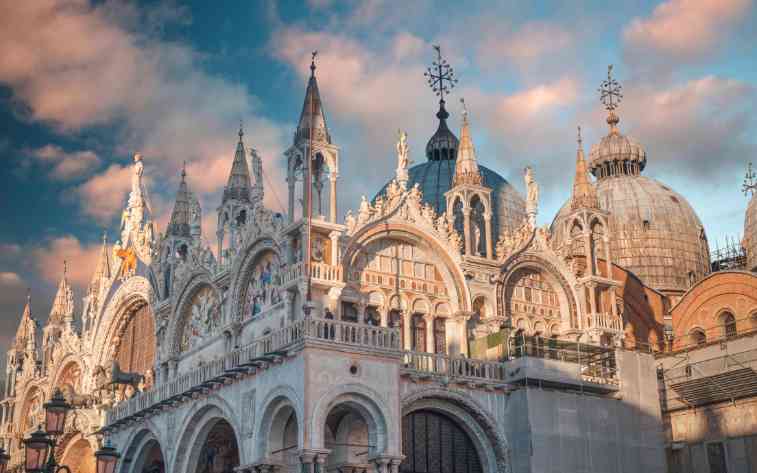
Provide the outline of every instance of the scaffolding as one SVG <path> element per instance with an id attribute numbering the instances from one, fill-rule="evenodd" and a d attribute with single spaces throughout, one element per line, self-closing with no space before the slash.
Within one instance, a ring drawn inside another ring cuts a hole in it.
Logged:
<path id="1" fill-rule="evenodd" d="M 746 269 L 746 252 L 738 237 L 726 236 L 722 247 L 718 241 L 715 242 L 715 246 L 711 251 L 711 271 L 714 272 L 726 270 L 732 270 L 736 269 L 741 270 Z"/>

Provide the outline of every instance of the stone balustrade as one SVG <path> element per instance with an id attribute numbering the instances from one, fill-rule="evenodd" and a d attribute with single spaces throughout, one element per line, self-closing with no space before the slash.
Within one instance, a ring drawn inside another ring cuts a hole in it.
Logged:
<path id="1" fill-rule="evenodd" d="M 340 345 L 345 345 L 360 349 L 398 353 L 400 346 L 400 334 L 396 328 L 379 327 L 313 317 L 306 317 L 259 338 L 245 346 L 227 353 L 217 359 L 204 363 L 196 368 L 160 383 L 148 390 L 138 393 L 131 398 L 117 404 L 106 414 L 106 424 L 109 426 L 129 417 L 149 414 L 150 410 L 157 409 L 164 404 L 179 402 L 193 395 L 233 381 L 236 377 L 254 370 L 264 369 L 271 363 L 279 362 L 287 351 L 308 340 L 315 340 Z"/>
<path id="2" fill-rule="evenodd" d="M 608 313 L 594 313 L 589 315 L 588 321 L 589 329 L 593 329 L 606 330 L 616 332 L 623 332 L 623 323 L 621 317 Z"/>
<path id="3" fill-rule="evenodd" d="M 324 263 L 313 262 L 310 269 L 313 280 L 318 282 L 337 283 L 343 281 L 343 271 L 341 265 L 332 265 Z M 304 261 L 289 265 L 283 272 L 281 278 L 282 285 L 287 285 L 307 276 L 307 274 Z"/>

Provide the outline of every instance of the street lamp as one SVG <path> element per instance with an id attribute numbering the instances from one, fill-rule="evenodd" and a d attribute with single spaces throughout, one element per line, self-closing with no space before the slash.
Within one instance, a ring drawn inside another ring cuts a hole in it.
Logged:
<path id="1" fill-rule="evenodd" d="M 48 435 L 55 437 L 62 435 L 64 432 L 66 416 L 71 407 L 66 401 L 60 389 L 56 388 L 50 401 L 44 404 L 43 406 L 45 410 L 45 430 Z"/>
<path id="2" fill-rule="evenodd" d="M 31 436 L 23 441 L 25 449 L 25 469 L 27 473 L 45 473 L 48 467 L 48 456 L 54 443 L 40 427 L 38 430 L 32 433 Z"/>
<path id="3" fill-rule="evenodd" d="M 96 473 L 114 473 L 116 464 L 120 455 L 111 444 L 109 438 L 103 446 L 95 453 L 96 461 Z"/>
<path id="4" fill-rule="evenodd" d="M 6 472 L 8 463 L 10 459 L 10 456 L 5 452 L 4 448 L 0 447 L 0 473 L 4 473 Z"/>

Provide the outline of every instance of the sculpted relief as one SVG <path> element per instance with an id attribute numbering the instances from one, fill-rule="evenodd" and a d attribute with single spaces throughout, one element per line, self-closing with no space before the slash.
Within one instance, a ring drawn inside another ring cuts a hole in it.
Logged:
<path id="1" fill-rule="evenodd" d="M 189 350 L 193 348 L 204 339 L 215 334 L 221 325 L 221 308 L 218 297 L 214 289 L 210 286 L 204 286 L 193 295 L 190 303 L 183 330 L 180 347 L 181 351 Z"/>
<path id="2" fill-rule="evenodd" d="M 245 319 L 253 317 L 281 302 L 280 283 L 281 285 L 281 264 L 280 259 L 277 254 L 272 251 L 267 251 L 258 256 L 250 273 L 250 278 L 243 299 L 243 315 Z"/>

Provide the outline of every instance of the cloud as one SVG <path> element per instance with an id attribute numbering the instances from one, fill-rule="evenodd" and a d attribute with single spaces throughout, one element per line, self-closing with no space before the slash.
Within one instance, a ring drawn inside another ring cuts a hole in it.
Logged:
<path id="1" fill-rule="evenodd" d="M 67 277 L 70 283 L 80 291 L 76 298 L 81 297 L 83 289 L 87 287 L 91 279 L 101 249 L 100 244 L 83 245 L 80 240 L 73 236 L 68 235 L 47 240 L 31 250 L 32 260 L 37 272 L 42 279 L 51 285 L 56 286 L 62 277 L 63 261 L 67 261 Z"/>
<path id="2" fill-rule="evenodd" d="M 753 85 L 732 79 L 713 76 L 705 76 L 666 88 L 660 88 L 650 84 L 642 84 L 626 89 L 626 100 L 620 110 L 621 124 L 646 147 L 650 165 L 656 169 L 709 182 L 718 175 L 733 176 L 736 169 L 741 169 L 746 156 L 752 156 L 757 150 L 750 138 L 754 123 L 750 113 L 757 102 L 757 90 Z"/>
<path id="3" fill-rule="evenodd" d="M 533 21 L 521 25 L 516 28 L 504 26 L 498 23 L 487 28 L 480 40 L 477 50 L 478 62 L 488 69 L 503 65 L 513 65 L 522 69 L 540 62 L 546 58 L 558 54 L 564 57 L 566 51 L 574 48 L 578 37 L 577 33 L 558 23 L 543 21 Z"/>
<path id="4" fill-rule="evenodd" d="M 239 120 L 245 121 L 246 145 L 256 147 L 264 158 L 264 170 L 283 189 L 280 157 L 290 130 L 257 114 L 258 99 L 242 85 L 206 72 L 202 65 L 202 55 L 189 47 L 163 40 L 153 34 L 159 24 L 169 21 L 186 21 L 181 9 L 163 6 L 157 15 L 119 2 L 90 3 L 86 0 L 41 0 L 17 5 L 3 4 L 0 8 L 5 27 L 0 31 L 0 81 L 11 88 L 15 100 L 26 105 L 26 119 L 48 123 L 59 133 L 78 136 L 89 130 L 112 126 L 111 139 L 116 142 L 112 155 L 129 156 L 139 149 L 145 157 L 145 173 L 161 184 L 152 198 L 173 199 L 182 162 L 195 163 L 218 160 L 218 170 L 194 182 L 204 208 L 214 208 L 218 203 L 215 192 L 224 184 L 230 168 Z M 123 206 L 128 183 L 128 169 L 112 161 L 109 167 L 77 188 L 75 195 L 82 198 L 81 208 L 103 224 L 116 217 Z M 60 168 L 62 174 L 73 173 L 70 162 Z M 222 158 L 226 160 L 226 175 L 220 170 Z"/>
<path id="5" fill-rule="evenodd" d="M 95 218 L 99 223 L 108 223 L 125 205 L 125 200 L 131 187 L 131 178 L 132 172 L 130 168 L 116 164 L 112 164 L 102 173 L 92 178 L 77 188 L 76 193 L 80 207 L 88 215 Z"/>
<path id="6" fill-rule="evenodd" d="M 723 41 L 728 35 L 745 17 L 751 6 L 751 0 L 669 0 L 656 6 L 650 17 L 633 19 L 622 32 L 627 54 L 633 63 L 667 61 L 678 63 L 696 61 L 713 53 L 722 46 Z"/>
<path id="7" fill-rule="evenodd" d="M 67 152 L 59 146 L 50 144 L 43 147 L 31 150 L 29 154 L 37 161 L 49 169 L 48 174 L 51 178 L 61 181 L 68 181 L 76 179 L 92 173 L 97 169 L 101 162 L 100 158 L 92 151 L 88 150 L 83 151 Z"/>

